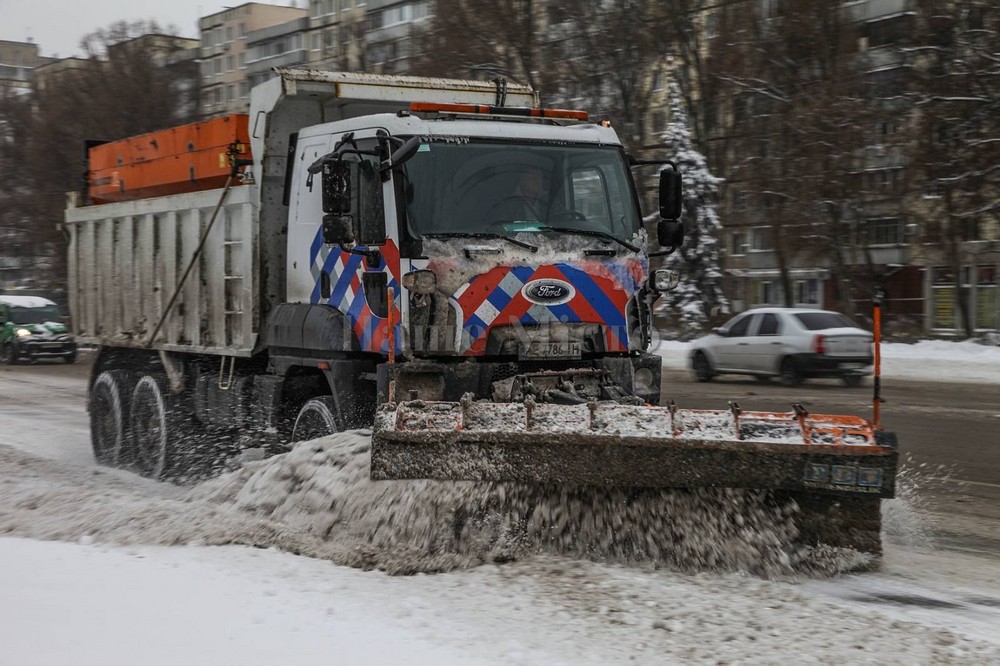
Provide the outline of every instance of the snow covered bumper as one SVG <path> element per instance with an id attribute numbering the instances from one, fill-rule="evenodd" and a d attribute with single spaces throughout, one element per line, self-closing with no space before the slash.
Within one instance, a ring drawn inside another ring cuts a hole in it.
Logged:
<path id="1" fill-rule="evenodd" d="M 468 397 L 458 402 L 406 402 L 386 405 L 377 413 L 373 439 L 371 471 L 372 479 L 405 479 L 476 480 L 630 487 L 720 487 L 798 490 L 854 497 L 893 497 L 898 457 L 893 434 L 873 430 L 865 420 L 848 416 L 809 415 L 798 406 L 790 413 L 744 412 L 734 405 L 727 411 L 705 411 L 599 402 L 582 405 L 477 402 Z"/>

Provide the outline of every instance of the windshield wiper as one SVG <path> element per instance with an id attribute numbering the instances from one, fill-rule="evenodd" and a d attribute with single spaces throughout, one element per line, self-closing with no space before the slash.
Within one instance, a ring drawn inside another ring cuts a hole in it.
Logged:
<path id="1" fill-rule="evenodd" d="M 538 251 L 538 247 L 526 242 L 499 233 L 477 232 L 440 232 L 436 233 L 423 234 L 424 237 L 433 238 L 471 238 L 494 239 L 504 240 L 518 246 L 528 250 L 533 253 Z"/>
<path id="2" fill-rule="evenodd" d="M 539 231 L 550 231 L 591 236 L 614 241 L 635 253 L 640 252 L 640 248 L 620 239 L 613 235 L 604 231 L 582 229 L 567 227 L 546 226 L 539 227 Z"/>

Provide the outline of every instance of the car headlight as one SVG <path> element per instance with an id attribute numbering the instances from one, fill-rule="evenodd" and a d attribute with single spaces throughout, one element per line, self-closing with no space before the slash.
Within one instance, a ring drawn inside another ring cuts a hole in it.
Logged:
<path id="1" fill-rule="evenodd" d="M 676 288 L 679 282 L 679 276 L 677 272 L 665 269 L 654 270 L 651 276 L 651 285 L 655 291 L 662 292 L 666 292 L 671 291 Z"/>
<path id="2" fill-rule="evenodd" d="M 15 331 L 15 335 L 20 338 L 29 337 L 34 334 L 29 329 L 25 328 L 16 328 Z"/>

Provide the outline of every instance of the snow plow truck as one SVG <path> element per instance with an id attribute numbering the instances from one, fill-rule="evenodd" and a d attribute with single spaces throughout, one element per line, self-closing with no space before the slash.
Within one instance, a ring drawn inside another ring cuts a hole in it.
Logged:
<path id="1" fill-rule="evenodd" d="M 585 112 L 542 108 L 533 89 L 510 83 L 279 69 L 275 78 L 252 89 L 249 112 L 113 142 L 89 142 L 87 182 L 65 211 L 73 332 L 80 342 L 98 346 L 87 395 L 96 461 L 160 479 L 195 479 L 229 459 L 287 451 L 292 444 L 347 429 L 372 429 L 371 477 L 376 480 L 427 479 L 638 488 L 751 487 L 797 501 L 804 538 L 879 552 L 879 501 L 893 496 L 897 459 L 894 437 L 863 417 L 811 414 L 799 405 L 784 413 L 745 411 L 733 403 L 717 412 L 683 409 L 680 395 L 661 401 L 661 358 L 651 352 L 653 302 L 677 283 L 670 270 L 650 270 L 650 262 L 683 244 L 680 175 L 671 162 L 630 158 L 608 122 L 592 123 Z M 633 171 L 658 168 L 659 220 L 648 240 Z"/>

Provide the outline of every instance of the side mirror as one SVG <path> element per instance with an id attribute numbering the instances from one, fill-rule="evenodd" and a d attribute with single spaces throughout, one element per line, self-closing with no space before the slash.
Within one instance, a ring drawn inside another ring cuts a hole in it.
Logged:
<path id="1" fill-rule="evenodd" d="M 322 225 L 322 233 L 324 245 L 335 245 L 351 243 L 354 241 L 353 222 L 353 218 L 349 215 L 328 214 L 323 216 Z"/>
<path id="2" fill-rule="evenodd" d="M 347 216 L 352 210 L 351 167 L 349 163 L 340 159 L 330 159 L 323 162 L 322 167 L 322 197 L 323 212 L 337 216 Z M 326 220 L 324 216 L 324 230 L 326 226 Z"/>
<path id="3" fill-rule="evenodd" d="M 657 230 L 657 238 L 658 242 L 661 247 L 671 247 L 676 248 L 682 246 L 684 239 L 684 226 L 682 222 L 663 219 L 658 223 Z"/>
<path id="4" fill-rule="evenodd" d="M 675 170 L 667 168 L 660 171 L 659 188 L 659 199 L 660 215 L 664 220 L 675 221 L 680 218 L 682 211 L 683 199 L 681 174 Z"/>
<path id="5" fill-rule="evenodd" d="M 716 327 L 711 329 L 711 332 L 722 337 L 728 337 L 728 329 L 721 327 Z"/>

